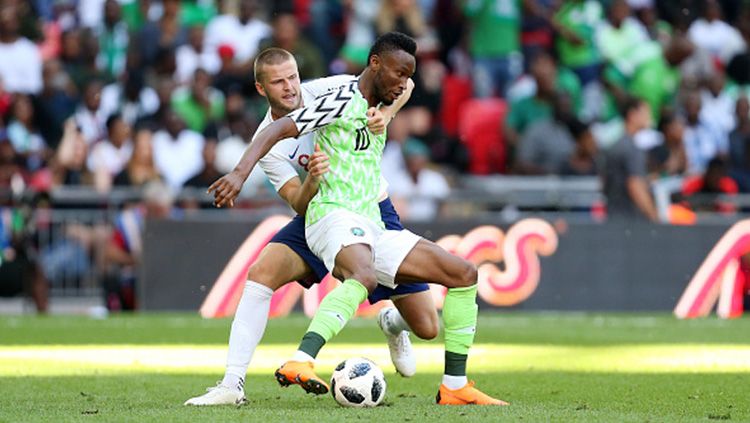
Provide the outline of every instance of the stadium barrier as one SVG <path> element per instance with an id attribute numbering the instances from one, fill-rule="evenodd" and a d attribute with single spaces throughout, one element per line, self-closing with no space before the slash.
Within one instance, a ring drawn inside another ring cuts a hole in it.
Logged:
<path id="1" fill-rule="evenodd" d="M 698 225 L 690 227 L 623 223 L 597 224 L 565 223 L 561 221 L 546 225 L 556 231 L 556 248 L 548 247 L 547 251 L 554 251 L 540 259 L 533 255 L 540 262 L 538 283 L 534 290 L 509 302 L 493 301 L 490 292 L 480 293 L 479 306 L 486 309 L 505 307 L 532 310 L 616 310 L 625 311 L 648 310 L 671 311 L 694 273 L 714 245 L 730 225 L 724 222 Z M 147 221 L 143 265 L 140 276 L 139 297 L 141 308 L 148 310 L 199 310 L 228 263 L 248 237 L 260 224 L 261 220 L 228 222 L 192 219 L 187 221 Z M 464 238 L 478 227 L 495 227 L 497 239 L 486 258 L 497 270 L 498 282 L 512 272 L 513 260 L 497 264 L 501 257 L 497 250 L 501 233 L 510 238 L 513 231 L 496 219 L 406 224 L 410 229 L 429 239 L 437 240 L 449 235 L 458 235 Z M 324 286 L 304 296 L 293 283 L 288 289 L 298 292 L 285 298 L 292 306 L 302 299 L 302 307 L 308 314 L 328 287 Z M 243 268 L 251 260 L 239 258 L 233 272 L 234 283 L 243 283 Z M 526 249 L 536 244 L 511 243 L 520 257 L 529 257 Z M 503 283 L 486 285 L 492 291 Z M 526 266 L 517 269 L 526 271 L 532 267 Z"/>

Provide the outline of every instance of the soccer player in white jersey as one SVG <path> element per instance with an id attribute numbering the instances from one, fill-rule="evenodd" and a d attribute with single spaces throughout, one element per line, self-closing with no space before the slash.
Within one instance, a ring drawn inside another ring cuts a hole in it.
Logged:
<path id="1" fill-rule="evenodd" d="M 356 80 L 277 120 L 263 130 L 249 147 L 234 170 L 209 187 L 217 206 L 231 205 L 256 163 L 280 140 L 315 132 L 315 142 L 329 158 L 329 169 L 306 210 L 306 236 L 310 248 L 343 283 L 325 296 L 293 358 L 276 371 L 277 380 L 283 385 L 298 384 L 308 392 L 319 394 L 328 393 L 328 385 L 314 373 L 314 360 L 322 346 L 340 331 L 356 309 L 378 285 L 394 287 L 420 280 L 428 280 L 448 287 L 442 315 L 445 329 L 445 369 L 436 398 L 438 405 L 508 405 L 481 392 L 466 377 L 466 365 L 469 351 L 474 339 L 477 319 L 477 270 L 473 264 L 447 252 L 437 245 L 406 230 L 398 231 L 385 229 L 378 212 L 377 199 L 379 191 L 380 163 L 386 135 L 374 134 L 367 126 L 367 115 L 373 107 L 392 104 L 407 87 L 407 81 L 414 74 L 416 45 L 414 40 L 403 34 L 392 32 L 379 37 L 369 52 L 367 67 Z"/>
<path id="2" fill-rule="evenodd" d="M 323 262 L 310 251 L 305 238 L 304 215 L 310 198 L 316 193 L 318 184 L 328 165 L 327 157 L 321 152 L 314 152 L 312 133 L 280 142 L 260 161 L 260 165 L 280 195 L 299 214 L 290 223 L 280 230 L 266 246 L 248 272 L 248 280 L 237 309 L 231 329 L 225 375 L 222 381 L 203 395 L 189 399 L 185 405 L 211 405 L 234 404 L 244 400 L 244 380 L 249 362 L 266 326 L 271 295 L 275 290 L 292 281 L 297 281 L 306 287 L 319 282 L 328 272 Z M 378 322 L 386 335 L 394 364 L 399 373 L 408 377 L 416 371 L 415 357 L 412 353 L 408 329 L 423 339 L 433 339 L 439 331 L 438 317 L 427 284 L 403 285 L 394 289 L 380 287 L 368 298 L 372 303 L 390 298 L 397 307 L 381 309 Z M 350 75 L 341 75 L 309 81 L 300 85 L 296 63 L 293 56 L 284 49 L 271 48 L 258 55 L 255 65 L 256 86 L 261 95 L 265 96 L 270 107 L 256 134 L 277 119 L 322 95 L 350 82 L 355 78 Z M 374 111 L 368 122 L 373 132 L 382 133 L 387 122 L 409 96 L 410 90 L 395 104 L 380 111 Z M 397 215 L 385 193 L 386 183 L 382 180 L 380 208 L 383 222 L 391 229 L 402 229 Z"/>

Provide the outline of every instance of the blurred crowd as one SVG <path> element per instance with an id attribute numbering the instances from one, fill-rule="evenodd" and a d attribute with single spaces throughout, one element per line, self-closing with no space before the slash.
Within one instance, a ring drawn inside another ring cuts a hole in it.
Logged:
<path id="1" fill-rule="evenodd" d="M 747 2 L 728 0 L 298 0 L 276 1 L 246 0 L 0 0 L 0 186 L 46 191 L 60 185 L 85 185 L 105 194 L 115 186 L 138 186 L 159 179 L 175 190 L 187 186 L 204 187 L 233 166 L 267 107 L 253 86 L 252 65 L 255 54 L 269 46 L 283 47 L 295 54 L 303 80 L 339 73 L 357 73 L 364 67 L 370 45 L 378 35 L 395 29 L 418 39 L 418 65 L 414 97 L 390 128 L 390 147 L 384 165 L 396 196 L 438 198 L 447 194 L 447 181 L 430 170 L 434 162 L 458 174 L 512 174 L 606 175 L 606 151 L 626 135 L 623 107 L 634 96 L 649 106 L 651 120 L 631 138 L 646 157 L 644 176 L 652 180 L 672 175 L 703 176 L 710 167 L 730 179 L 721 189 L 750 192 L 750 150 L 744 147 L 750 135 L 747 94 L 750 77 L 750 7 Z M 434 215 L 434 210 L 416 205 L 416 217 Z M 262 178 L 254 178 L 255 189 L 264 189 Z"/>

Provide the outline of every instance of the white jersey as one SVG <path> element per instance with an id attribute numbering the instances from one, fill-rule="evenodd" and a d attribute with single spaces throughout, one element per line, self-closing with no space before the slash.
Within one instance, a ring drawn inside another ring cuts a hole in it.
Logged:
<path id="1" fill-rule="evenodd" d="M 306 179 L 309 159 L 314 150 L 314 133 L 310 133 L 294 138 L 288 138 L 280 141 L 259 161 L 259 165 L 278 192 L 289 180 L 297 176 L 302 180 Z M 315 98 L 338 88 L 357 78 L 352 75 L 337 75 L 304 82 L 300 85 L 303 104 L 311 104 Z M 258 127 L 252 139 L 253 141 L 261 131 L 273 122 L 270 107 L 263 120 Z M 380 199 L 386 198 L 387 183 L 381 176 Z"/>

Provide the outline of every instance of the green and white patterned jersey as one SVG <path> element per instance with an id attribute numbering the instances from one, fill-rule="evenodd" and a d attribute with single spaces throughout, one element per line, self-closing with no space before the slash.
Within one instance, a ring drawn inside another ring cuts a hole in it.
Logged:
<path id="1" fill-rule="evenodd" d="M 350 83 L 342 86 L 338 89 L 317 98 L 312 104 L 292 112 L 287 116 L 293 119 L 301 135 L 315 131 L 314 141 L 329 158 L 329 172 L 325 175 L 317 193 L 308 206 L 306 214 L 306 225 L 312 225 L 326 215 L 335 210 L 347 210 L 358 214 L 369 219 L 383 227 L 378 201 L 381 190 L 381 159 L 386 140 L 386 134 L 375 135 L 367 127 L 367 112 L 369 105 L 358 89 L 358 81 L 354 80 Z"/>

